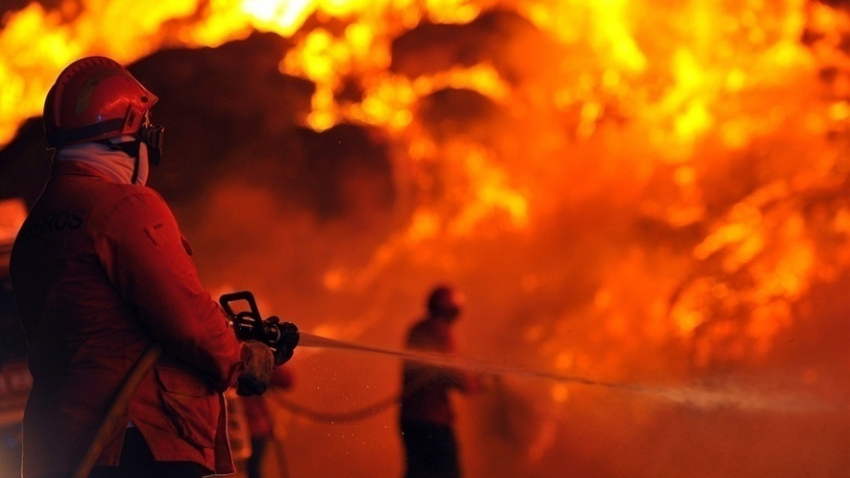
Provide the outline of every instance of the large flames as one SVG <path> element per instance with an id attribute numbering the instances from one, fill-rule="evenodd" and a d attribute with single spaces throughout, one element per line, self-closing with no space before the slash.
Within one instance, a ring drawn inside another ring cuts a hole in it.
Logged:
<path id="1" fill-rule="evenodd" d="M 812 0 L 723 2 L 646 0 L 370 1 L 352 0 L 278 1 L 227 0 L 151 2 L 67 0 L 50 9 L 36 2 L 4 16 L 0 37 L 0 145 L 8 143 L 26 118 L 40 115 L 44 94 L 63 66 L 83 55 L 100 54 L 128 63 L 165 48 L 218 46 L 256 31 L 273 32 L 292 42 L 279 63 L 279 73 L 308 80 L 316 86 L 302 124 L 320 133 L 342 123 L 378 130 L 388 139 L 398 197 L 392 231 L 361 260 L 328 260 L 313 277 L 321 288 L 320 301 L 339 301 L 340 307 L 320 306 L 325 318 L 299 307 L 315 332 L 350 340 L 369 339 L 397 347 L 405 325 L 392 315 L 416 313 L 393 296 L 418 303 L 430 281 L 449 277 L 469 291 L 472 315 L 461 331 L 477 336 L 470 353 L 520 362 L 534 367 L 624 381 L 678 382 L 741 375 L 752 385 L 807 387 L 834 400 L 847 400 L 847 354 L 821 341 L 847 338 L 846 295 L 850 282 L 848 125 L 850 121 L 850 63 L 846 53 L 850 27 L 849 10 Z M 496 399 L 477 401 L 484 422 L 501 413 L 495 434 L 467 432 L 474 476 L 561 476 L 564 458 L 554 451 L 565 445 L 572 471 L 590 476 L 698 476 L 686 464 L 706 465 L 689 450 L 679 463 L 637 444 L 611 463 L 606 460 L 616 439 L 639 439 L 641 431 L 672 446 L 657 423 L 673 418 L 675 432 L 687 436 L 687 424 L 700 423 L 705 451 L 733 460 L 741 457 L 709 439 L 750 420 L 733 414 L 708 425 L 683 412 L 628 405 L 562 384 L 537 384 L 533 393 L 515 392 L 506 413 Z M 741 467 L 720 463 L 704 476 L 804 476 L 839 476 L 849 468 L 847 429 L 831 426 L 817 445 L 818 464 L 772 455 Z M 230 185 L 209 197 L 211 206 L 226 210 L 237 196 L 257 215 L 274 215 L 271 195 Z M 304 247 L 338 259 L 333 230 L 317 228 L 326 245 Z M 493 454 L 508 443 L 515 457 L 497 468 Z M 804 435 L 824 418 L 820 415 L 793 429 Z M 781 431 L 782 419 L 767 418 L 766 430 Z M 293 229 L 314 231 L 315 223 L 302 219 Z M 353 223 L 339 227 L 348 234 L 363 234 Z M 753 446 L 735 438 L 734 445 L 749 454 Z M 195 232 L 215 234 L 208 220 Z M 811 348 L 820 350 L 815 359 L 801 359 Z M 618 432 L 573 431 L 577 426 Z M 627 422 L 621 429 L 603 412 Z M 355 459 L 364 475 L 371 464 Z M 375 379 L 386 390 L 395 382 Z M 766 383 L 757 372 L 774 374 Z"/>

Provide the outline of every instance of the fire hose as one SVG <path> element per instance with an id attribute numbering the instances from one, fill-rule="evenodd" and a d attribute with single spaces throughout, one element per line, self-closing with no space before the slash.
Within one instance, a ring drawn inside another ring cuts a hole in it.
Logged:
<path id="1" fill-rule="evenodd" d="M 116 397 L 98 428 L 94 437 L 82 460 L 73 474 L 71 478 L 87 478 L 109 437 L 114 431 L 118 420 L 126 408 L 145 375 L 162 354 L 162 347 L 158 344 L 154 344 L 145 353 L 136 364 L 120 388 Z"/>
<path id="2" fill-rule="evenodd" d="M 298 329 L 294 324 L 280 321 L 277 317 L 262 319 L 253 296 L 249 291 L 242 291 L 221 295 L 220 302 L 228 316 L 228 323 L 240 340 L 259 340 L 271 348 L 276 358 L 276 363 L 281 364 L 290 358 L 299 340 Z M 163 353 L 161 345 L 156 343 L 146 351 L 135 365 L 119 389 L 116 396 L 96 431 L 92 441 L 71 477 L 76 478 L 87 478 L 108 440 L 115 430 L 119 420 L 145 376 Z M 236 313 L 230 303 L 245 300 L 249 306 L 249 310 Z"/>
<path id="3" fill-rule="evenodd" d="M 433 380 L 435 376 L 433 372 L 429 374 L 423 374 L 401 393 L 395 394 L 373 403 L 367 406 L 344 412 L 324 412 L 295 403 L 272 391 L 267 392 L 274 402 L 295 414 L 303 416 L 314 421 L 331 423 L 355 421 L 376 415 L 391 407 L 400 404 L 402 400 L 408 397 Z"/>
<path id="4" fill-rule="evenodd" d="M 315 421 L 331 423 L 354 421 L 370 417 L 379 413 L 399 403 L 402 397 L 401 395 L 393 395 L 375 403 L 365 407 L 349 411 L 336 413 L 330 412 L 324 412 L 297 404 L 273 392 L 269 394 L 276 403 L 296 414 L 304 416 Z"/>
<path id="5" fill-rule="evenodd" d="M 261 318 L 254 296 L 248 290 L 221 295 L 220 302 L 228 317 L 228 323 L 240 340 L 259 340 L 271 348 L 279 364 L 286 362 L 291 356 L 300 339 L 297 327 L 289 322 L 281 322 L 278 317 Z M 138 361 L 125 380 L 97 430 L 91 443 L 71 478 L 87 478 L 109 437 L 115 430 L 118 420 L 131 400 L 142 380 L 163 353 L 160 344 L 154 344 Z M 293 412 L 317 421 L 332 422 L 342 422 L 359 420 L 377 414 L 398 403 L 404 398 L 404 394 L 393 395 L 366 407 L 340 413 L 322 412 L 299 405 L 277 395 L 271 394 L 277 403 Z M 247 311 L 236 312 L 231 303 L 245 301 L 249 306 Z M 421 377 L 419 381 L 409 388 L 406 393 L 411 393 L 428 381 L 426 377 Z"/>
<path id="6" fill-rule="evenodd" d="M 267 319 L 262 320 L 253 296 L 250 292 L 245 291 L 221 295 L 220 302 L 230 318 L 230 322 L 239 338 L 243 340 L 261 340 L 277 352 L 280 346 L 291 355 L 299 339 L 298 330 L 292 323 L 284 322 L 273 316 Z M 375 415 L 399 403 L 407 396 L 415 392 L 434 378 L 426 374 L 421 376 L 402 394 L 395 394 L 365 407 L 343 412 L 323 412 L 293 402 L 275 393 L 270 393 L 273 400 L 294 413 L 316 421 L 329 423 L 355 421 Z M 231 302 L 246 301 L 249 310 L 237 313 L 232 309 Z"/>

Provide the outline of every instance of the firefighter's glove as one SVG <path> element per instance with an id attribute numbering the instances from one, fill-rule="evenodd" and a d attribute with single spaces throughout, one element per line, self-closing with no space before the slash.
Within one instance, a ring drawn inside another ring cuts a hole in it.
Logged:
<path id="1" fill-rule="evenodd" d="M 261 342 L 253 340 L 248 340 L 242 344 L 242 361 L 245 366 L 245 370 L 237 379 L 237 395 L 244 396 L 259 395 L 263 394 L 266 390 L 270 381 L 273 368 L 276 360 L 275 355 L 269 347 Z"/>

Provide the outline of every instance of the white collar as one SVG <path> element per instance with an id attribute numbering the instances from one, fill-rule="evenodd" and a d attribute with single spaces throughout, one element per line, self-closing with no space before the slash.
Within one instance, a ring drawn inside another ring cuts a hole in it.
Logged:
<path id="1" fill-rule="evenodd" d="M 56 152 L 54 161 L 80 161 L 90 165 L 105 173 L 108 177 L 118 183 L 130 185 L 137 160 L 120 150 L 115 150 L 104 144 L 93 142 L 86 142 L 78 144 L 64 146 Z M 148 175 L 147 146 L 142 142 L 140 146 L 140 159 L 139 172 L 135 184 L 144 185 Z M 114 138 L 110 141 L 115 143 L 128 140 L 132 140 L 135 138 L 123 136 L 119 138 Z"/>

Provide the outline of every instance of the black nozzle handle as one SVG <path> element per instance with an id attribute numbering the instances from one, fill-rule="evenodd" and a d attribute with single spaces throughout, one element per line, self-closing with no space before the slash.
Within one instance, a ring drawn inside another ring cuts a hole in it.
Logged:
<path id="1" fill-rule="evenodd" d="M 222 306 L 228 315 L 235 318 L 237 315 L 231 306 L 231 303 L 243 300 L 249 304 L 250 308 L 250 314 L 245 314 L 254 317 L 259 320 L 262 320 L 253 294 L 249 291 L 240 291 L 221 295 L 219 301 Z"/>
<path id="2" fill-rule="evenodd" d="M 278 365 L 291 358 L 294 348 L 298 345 L 300 334 L 298 329 L 292 322 L 281 322 L 278 317 L 273 316 L 266 320 L 262 319 L 253 294 L 249 291 L 239 291 L 221 295 L 219 301 L 229 318 L 238 338 L 242 340 L 259 340 L 272 348 L 275 353 L 276 361 Z M 246 301 L 250 310 L 237 312 L 233 308 L 232 304 L 240 301 Z"/>

